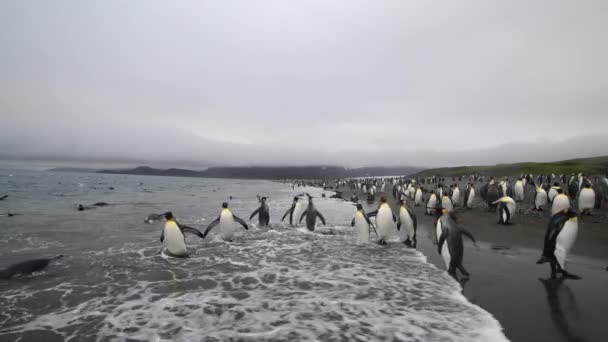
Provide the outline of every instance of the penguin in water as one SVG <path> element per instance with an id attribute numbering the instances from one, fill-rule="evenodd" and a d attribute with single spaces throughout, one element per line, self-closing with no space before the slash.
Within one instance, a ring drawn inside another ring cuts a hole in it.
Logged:
<path id="1" fill-rule="evenodd" d="M 475 198 L 476 193 L 475 192 L 475 188 L 474 186 L 471 182 L 465 190 L 464 204 L 465 208 L 467 208 L 471 209 L 473 206 L 473 202 Z"/>
<path id="2" fill-rule="evenodd" d="M 184 233 L 186 232 L 194 234 L 202 238 L 204 238 L 203 234 L 198 230 L 194 228 L 178 224 L 171 211 L 163 214 L 166 221 L 160 237 L 160 241 L 164 248 L 162 252 L 166 255 L 173 257 L 187 257 L 188 253 L 185 241 Z"/>
<path id="3" fill-rule="evenodd" d="M 50 263 L 63 257 L 63 255 L 58 255 L 52 258 L 47 258 L 35 259 L 29 260 L 12 265 L 3 270 L 0 270 L 0 279 L 9 279 L 15 276 L 20 275 L 27 275 L 31 274 L 35 272 L 41 271 L 47 267 Z"/>
<path id="4" fill-rule="evenodd" d="M 535 190 L 534 205 L 534 209 L 538 211 L 544 211 L 543 207 L 548 204 L 548 196 L 546 190 L 532 182 L 533 183 L 529 183 L 534 186 Z"/>
<path id="5" fill-rule="evenodd" d="M 285 220 L 286 216 L 289 215 L 289 223 L 291 226 L 295 226 L 293 219 L 295 215 L 297 221 L 297 217 L 296 214 L 299 215 L 302 213 L 302 208 L 303 204 L 301 199 L 299 196 L 295 196 L 293 200 L 292 206 L 286 211 L 281 220 L 281 222 Z"/>
<path id="6" fill-rule="evenodd" d="M 463 259 L 463 251 L 464 249 L 462 235 L 466 235 L 475 245 L 476 241 L 470 232 L 457 224 L 454 214 L 449 212 L 444 208 L 438 210 L 439 217 L 437 218 L 436 227 L 438 253 L 442 256 L 449 274 L 456 279 L 456 270 L 457 268 L 466 279 L 470 275 L 462 265 Z"/>
<path id="7" fill-rule="evenodd" d="M 569 207 L 553 215 L 548 225 L 544 241 L 544 245 L 542 255 L 537 264 L 550 262 L 551 272 L 551 277 L 555 278 L 557 273 L 561 273 L 565 277 L 575 279 L 581 279 L 581 278 L 566 271 L 566 263 L 569 252 L 576 240 L 578 232 L 578 226 L 577 213 Z"/>
<path id="8" fill-rule="evenodd" d="M 407 202 L 404 200 L 400 201 L 399 215 L 397 223 L 397 230 L 399 231 L 403 226 L 408 237 L 402 243 L 409 247 L 416 248 L 417 242 L 416 234 L 417 232 L 417 219 L 415 214 L 412 209 L 407 206 Z"/>
<path id="9" fill-rule="evenodd" d="M 591 210 L 595 207 L 596 197 L 595 191 L 592 188 L 591 184 L 586 183 L 579 193 L 578 198 L 578 209 L 581 215 L 591 215 Z"/>
<path id="10" fill-rule="evenodd" d="M 492 203 L 499 206 L 498 207 L 497 211 L 499 215 L 499 219 L 498 224 L 507 225 L 511 225 L 511 218 L 515 215 L 516 209 L 516 202 L 512 198 L 507 196 L 503 196 L 498 200 Z"/>
<path id="11" fill-rule="evenodd" d="M 392 228 L 396 222 L 396 218 L 387 202 L 387 200 L 385 197 L 381 197 L 379 207 L 377 210 L 371 213 L 368 213 L 368 217 L 376 217 L 376 224 L 378 236 L 378 243 L 381 245 L 386 245 L 386 240 L 390 237 L 392 232 Z"/>
<path id="12" fill-rule="evenodd" d="M 258 215 L 258 226 L 261 227 L 266 227 L 269 225 L 270 215 L 270 209 L 267 203 L 267 197 L 261 197 L 257 195 L 258 200 L 260 205 L 250 216 L 249 220 L 251 221 L 255 215 Z"/>
<path id="13" fill-rule="evenodd" d="M 317 216 L 322 222 L 326 226 L 326 222 L 323 216 L 315 207 L 313 203 L 313 197 L 308 194 L 307 195 L 309 198 L 309 203 L 306 209 L 301 215 L 297 223 L 301 223 L 302 219 L 306 216 L 306 226 L 309 231 L 314 231 L 315 229 Z"/>
<path id="14" fill-rule="evenodd" d="M 358 241 L 361 243 L 365 243 L 369 242 L 370 233 L 372 229 L 376 230 L 373 224 L 364 210 L 361 204 L 356 204 L 356 209 L 355 215 L 351 222 L 351 226 L 355 227 L 356 232 L 358 237 Z"/>
<path id="15" fill-rule="evenodd" d="M 234 215 L 228 207 L 228 203 L 224 202 L 222 205 L 222 210 L 219 216 L 208 226 L 203 234 L 203 238 L 205 238 L 211 230 L 214 227 L 219 224 L 222 235 L 223 240 L 231 242 L 237 229 L 236 228 L 235 222 L 240 224 L 245 230 L 248 230 L 248 224 L 240 218 Z"/>
<path id="16" fill-rule="evenodd" d="M 560 188 L 555 191 L 557 191 L 557 195 L 553 197 L 552 210 L 552 215 L 556 215 L 555 214 L 571 207 L 570 201 L 567 195 L 562 192 L 564 191 Z"/>

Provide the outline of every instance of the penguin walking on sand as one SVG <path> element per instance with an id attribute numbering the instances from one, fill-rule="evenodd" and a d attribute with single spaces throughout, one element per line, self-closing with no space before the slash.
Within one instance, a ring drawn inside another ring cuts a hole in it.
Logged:
<path id="1" fill-rule="evenodd" d="M 570 201 L 567 195 L 562 192 L 564 191 L 560 188 L 555 191 L 557 191 L 557 195 L 553 197 L 552 206 L 552 210 L 551 208 L 552 215 L 556 215 L 555 214 L 571 207 Z"/>
<path id="2" fill-rule="evenodd" d="M 197 229 L 180 224 L 177 221 L 171 212 L 167 212 L 163 215 L 166 220 L 161 234 L 160 241 L 164 248 L 162 252 L 166 255 L 173 257 L 187 257 L 188 253 L 185 241 L 184 233 L 187 232 L 198 236 L 204 239 L 204 235 Z"/>
<path id="3" fill-rule="evenodd" d="M 578 209 L 581 215 L 591 215 L 591 211 L 595 206 L 596 199 L 596 195 L 590 183 L 586 183 L 579 193 L 578 198 Z"/>
<path id="4" fill-rule="evenodd" d="M 464 235 L 476 244 L 476 242 L 472 234 L 462 227 L 457 224 L 454 214 L 449 212 L 444 208 L 438 210 L 439 217 L 437 218 L 436 225 L 437 246 L 438 252 L 442 257 L 443 259 L 449 274 L 455 278 L 456 278 L 456 269 L 460 270 L 461 274 L 467 279 L 470 275 L 463 266 L 463 251 L 464 249 L 462 236 Z"/>
<path id="5" fill-rule="evenodd" d="M 404 244 L 409 247 L 416 248 L 417 242 L 416 234 L 417 232 L 417 219 L 415 214 L 412 209 L 407 206 L 407 202 L 404 200 L 400 201 L 399 215 L 397 223 L 397 230 L 400 231 L 402 226 L 407 236 L 403 243 Z"/>
<path id="6" fill-rule="evenodd" d="M 326 226 L 326 222 L 323 216 L 316 208 L 313 203 L 313 197 L 308 194 L 309 200 L 308 206 L 304 212 L 301 215 L 298 221 L 299 224 L 306 215 L 306 226 L 309 231 L 314 231 L 315 229 L 317 216 L 322 222 Z"/>
<path id="7" fill-rule="evenodd" d="M 219 225 L 221 232 L 223 240 L 231 242 L 237 230 L 236 223 L 240 224 L 245 230 L 248 230 L 248 226 L 246 222 L 240 218 L 234 215 L 228 207 L 228 203 L 224 202 L 222 205 L 222 210 L 218 218 L 211 222 L 204 232 L 202 238 L 205 238 L 208 234 L 215 226 Z"/>
<path id="8" fill-rule="evenodd" d="M 498 200 L 492 203 L 498 206 L 497 211 L 499 215 L 499 219 L 498 224 L 506 225 L 510 225 L 512 217 L 515 215 L 516 209 L 516 202 L 512 198 L 507 196 L 503 196 Z"/>
<path id="9" fill-rule="evenodd" d="M 361 204 L 356 204 L 356 209 L 355 215 L 351 222 L 351 226 L 355 227 L 356 234 L 360 243 L 365 243 L 369 242 L 370 234 L 373 228 L 375 232 L 375 228 L 372 223 L 368 216 L 365 212 Z"/>
<path id="10" fill-rule="evenodd" d="M 379 207 L 375 212 L 368 213 L 368 217 L 376 217 L 376 224 L 378 236 L 378 243 L 381 245 L 386 245 L 386 240 L 392 235 L 394 226 L 396 221 L 396 218 L 387 202 L 387 200 L 385 197 L 381 197 Z"/>
<path id="11" fill-rule="evenodd" d="M 465 190 L 464 203 L 465 208 L 467 208 L 471 209 L 473 207 L 473 203 L 476 194 L 474 184 L 470 183 L 469 184 Z"/>
<path id="12" fill-rule="evenodd" d="M 301 215 L 303 211 L 303 206 L 304 206 L 300 197 L 299 196 L 295 196 L 292 203 L 292 206 L 286 211 L 281 220 L 281 222 L 285 220 L 286 216 L 289 215 L 289 223 L 291 226 L 295 226 L 293 217 L 295 216 L 297 221 L 297 215 Z"/>
<path id="13" fill-rule="evenodd" d="M 266 227 L 269 225 L 270 215 L 270 209 L 268 204 L 267 203 L 267 197 L 260 197 L 258 194 L 258 200 L 260 205 L 250 216 L 249 220 L 251 221 L 255 215 L 258 215 L 258 226 L 261 227 Z"/>
<path id="14" fill-rule="evenodd" d="M 568 255 L 572 247 L 576 240 L 578 232 L 578 226 L 577 213 L 573 210 L 568 208 L 554 214 L 549 222 L 545 236 L 543 250 L 541 258 L 537 262 L 537 264 L 550 262 L 551 272 L 551 277 L 555 278 L 557 273 L 561 273 L 565 277 L 575 279 L 581 278 L 566 271 L 566 263 Z"/>

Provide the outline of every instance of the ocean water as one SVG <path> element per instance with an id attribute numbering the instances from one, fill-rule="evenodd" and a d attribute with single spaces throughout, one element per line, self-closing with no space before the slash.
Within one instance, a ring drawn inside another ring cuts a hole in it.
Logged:
<path id="1" fill-rule="evenodd" d="M 357 243 L 350 222 L 355 208 L 346 202 L 320 198 L 322 190 L 315 188 L 292 188 L 286 184 L 263 181 L 206 179 L 0 170 L 0 195 L 9 194 L 9 198 L 0 202 L 0 215 L 9 211 L 19 214 L 12 217 L 0 216 L 0 268 L 28 259 L 65 254 L 64 258 L 37 274 L 0 281 L 0 341 L 288 341 L 506 341 L 500 325 L 489 313 L 467 301 L 457 283 L 443 271 L 427 262 L 425 256 L 396 242 L 384 246 Z M 271 227 L 262 229 L 253 224 L 248 231 L 241 229 L 233 243 L 223 242 L 215 230 L 204 241 L 193 235 L 185 235 L 191 255 L 188 259 L 164 259 L 159 252 L 162 223 L 146 224 L 143 219 L 149 214 L 171 210 L 180 222 L 202 229 L 219 215 L 221 203 L 231 196 L 230 205 L 236 215 L 246 220 L 257 205 L 256 194 L 268 196 L 271 209 Z M 317 197 L 315 204 L 329 222 L 312 233 L 303 228 L 292 228 L 278 222 L 296 193 L 308 192 Z M 104 201 L 111 205 L 81 212 L 77 211 L 77 204 L 89 205 Z"/>

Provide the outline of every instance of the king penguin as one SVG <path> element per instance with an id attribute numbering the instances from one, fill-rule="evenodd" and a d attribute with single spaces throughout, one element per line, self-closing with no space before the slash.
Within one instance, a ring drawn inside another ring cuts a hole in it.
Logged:
<path id="1" fill-rule="evenodd" d="M 402 226 L 406 234 L 406 238 L 402 243 L 409 247 L 416 248 L 417 242 L 416 234 L 417 232 L 417 219 L 415 214 L 412 209 L 407 206 L 407 202 L 404 200 L 400 201 L 399 215 L 397 223 L 397 230 L 400 230 Z"/>
<path id="2" fill-rule="evenodd" d="M 512 198 L 507 196 L 503 196 L 498 200 L 492 203 L 499 206 L 498 207 L 497 211 L 499 215 L 499 219 L 498 224 L 507 225 L 511 224 L 511 218 L 515 215 L 516 209 L 516 202 Z"/>
<path id="3" fill-rule="evenodd" d="M 433 192 L 432 192 L 429 197 L 429 199 L 427 203 L 427 207 L 426 210 L 425 215 L 432 215 L 434 211 L 437 206 L 437 197 L 435 193 Z"/>
<path id="4" fill-rule="evenodd" d="M 460 270 L 460 271 L 464 277 L 468 278 L 469 274 L 463 266 L 463 246 L 462 235 L 465 235 L 475 243 L 475 240 L 471 233 L 456 223 L 455 216 L 444 208 L 438 210 L 439 217 L 437 218 L 436 227 L 436 231 L 438 252 L 442 257 L 443 259 L 449 274 L 455 278 L 456 276 L 456 269 Z"/>
<path id="5" fill-rule="evenodd" d="M 566 263 L 569 252 L 576 240 L 578 232 L 578 228 L 577 213 L 569 208 L 556 213 L 549 222 L 544 241 L 544 246 L 542 255 L 537 264 L 549 262 L 551 269 L 551 277 L 555 278 L 557 273 L 562 273 L 565 277 L 577 279 L 581 278 L 566 271 Z"/>
<path id="6" fill-rule="evenodd" d="M 306 215 L 306 226 L 309 231 L 314 231 L 315 229 L 317 216 L 322 222 L 326 226 L 326 222 L 323 216 L 316 208 L 313 203 L 313 197 L 308 194 L 309 200 L 308 206 L 304 212 L 303 212 L 299 218 L 298 222 L 299 224 Z"/>
<path id="7" fill-rule="evenodd" d="M 421 187 L 417 187 L 416 190 L 414 197 L 414 204 L 416 207 L 422 205 L 423 203 L 423 188 Z"/>
<path id="8" fill-rule="evenodd" d="M 228 203 L 224 202 L 222 205 L 222 210 L 218 218 L 213 221 L 206 229 L 203 234 L 203 238 L 206 237 L 213 227 L 219 224 L 222 235 L 223 240 L 231 242 L 237 230 L 235 222 L 239 223 L 244 229 L 248 230 L 248 224 L 240 218 L 234 215 L 228 207 Z"/>
<path id="9" fill-rule="evenodd" d="M 387 200 L 385 197 L 381 197 L 379 206 L 378 210 L 368 214 L 368 217 L 372 217 L 376 216 L 376 224 L 378 236 L 378 243 L 382 245 L 386 245 L 386 240 L 392 235 L 394 226 L 396 221 L 396 218 L 387 202 Z"/>
<path id="10" fill-rule="evenodd" d="M 543 207 L 548 204 L 548 198 L 546 190 L 532 182 L 531 184 L 535 187 L 534 208 L 535 210 L 539 211 L 543 211 Z"/>
<path id="11" fill-rule="evenodd" d="M 295 196 L 293 200 L 292 206 L 286 211 L 281 220 L 281 222 L 284 221 L 286 216 L 289 215 L 289 223 L 292 227 L 296 225 L 294 222 L 294 217 L 295 217 L 297 221 L 298 216 L 296 215 L 301 215 L 302 211 L 303 204 L 301 199 L 299 196 Z"/>
<path id="12" fill-rule="evenodd" d="M 596 195 L 594 190 L 592 188 L 591 184 L 586 183 L 580 191 L 578 198 L 578 209 L 581 215 L 591 215 L 591 211 L 595 206 Z"/>
<path id="13" fill-rule="evenodd" d="M 194 234 L 202 238 L 204 238 L 203 234 L 197 229 L 179 224 L 176 220 L 171 212 L 168 212 L 163 215 L 166 221 L 161 234 L 160 240 L 164 247 L 163 252 L 166 255 L 173 257 L 187 257 L 188 253 L 185 241 L 184 233 L 187 232 Z"/>
<path id="14" fill-rule="evenodd" d="M 371 221 L 365 212 L 361 204 L 356 204 L 356 210 L 354 218 L 352 219 L 351 226 L 355 227 L 355 229 L 358 239 L 358 243 L 365 243 L 369 242 L 370 232 L 372 228 L 375 229 Z"/>
<path id="15" fill-rule="evenodd" d="M 260 197 L 258 194 L 258 200 L 260 205 L 250 216 L 249 220 L 251 221 L 251 219 L 257 215 L 258 215 L 258 219 L 259 227 L 266 227 L 269 225 L 270 215 L 270 209 L 267 203 L 267 197 Z"/>
<path id="16" fill-rule="evenodd" d="M 515 198 L 513 199 L 517 202 L 520 202 L 524 201 L 524 183 L 523 178 L 521 178 L 517 180 L 514 187 L 514 194 Z"/>
<path id="17" fill-rule="evenodd" d="M 571 207 L 570 201 L 567 195 L 562 192 L 564 191 L 560 188 L 556 190 L 557 194 L 553 199 L 552 202 L 552 215 L 556 215 L 555 214 Z"/>
<path id="18" fill-rule="evenodd" d="M 465 193 L 464 204 L 466 208 L 472 208 L 473 206 L 473 202 L 475 198 L 476 192 L 475 194 L 475 189 L 474 184 L 470 183 L 466 189 L 465 188 Z"/>

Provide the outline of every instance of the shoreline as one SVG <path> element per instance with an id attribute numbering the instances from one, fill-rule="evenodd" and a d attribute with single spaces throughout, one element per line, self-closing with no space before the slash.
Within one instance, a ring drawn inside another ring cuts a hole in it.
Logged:
<path id="1" fill-rule="evenodd" d="M 569 258 L 569 270 L 584 279 L 578 280 L 549 280 L 549 266 L 537 265 L 536 261 L 541 253 L 549 213 L 540 214 L 524 210 L 531 207 L 531 195 L 528 191 L 525 201 L 517 205 L 526 209 L 518 211 L 511 226 L 496 225 L 496 214 L 480 206 L 464 211 L 458 209 L 459 222 L 471 232 L 478 242 L 478 248 L 465 238 L 464 265 L 471 274 L 469 280 L 461 284 L 465 296 L 470 302 L 479 306 L 493 315 L 500 323 L 506 336 L 512 341 L 592 341 L 601 340 L 605 337 L 603 313 L 608 305 L 608 296 L 605 292 L 605 286 L 608 282 L 606 267 L 608 260 L 608 232 L 605 228 L 606 209 L 602 209 L 598 216 L 579 220 L 579 235 Z M 434 245 L 433 217 L 424 215 L 423 207 L 412 207 L 418 219 L 418 250 L 426 256 L 427 261 L 444 270 L 445 266 Z M 377 209 L 380 193 L 374 202 L 360 201 L 367 212 Z M 352 193 L 349 187 L 325 191 L 340 191 L 345 199 L 349 199 Z M 389 194 L 385 194 L 394 213 L 397 208 L 397 201 Z"/>

